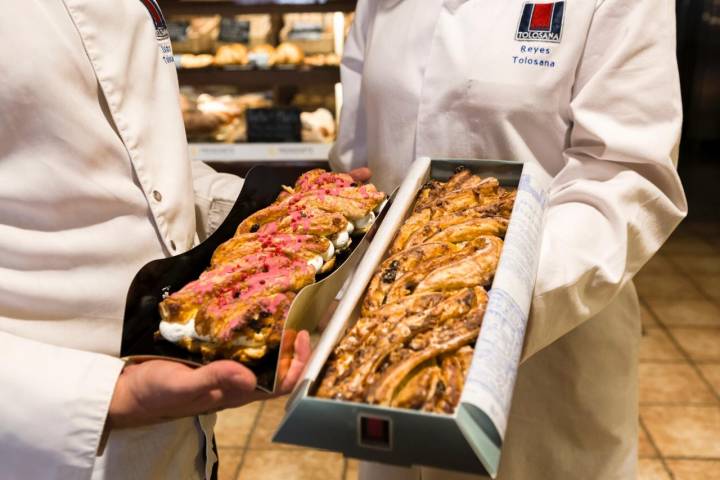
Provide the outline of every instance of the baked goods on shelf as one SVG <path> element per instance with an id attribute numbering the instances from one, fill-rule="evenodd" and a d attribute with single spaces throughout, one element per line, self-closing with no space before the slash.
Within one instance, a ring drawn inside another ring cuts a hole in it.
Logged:
<path id="1" fill-rule="evenodd" d="M 215 58 L 214 55 L 206 54 L 184 54 L 179 56 L 179 67 L 189 69 L 205 68 L 211 66 L 213 63 Z"/>
<path id="2" fill-rule="evenodd" d="M 462 168 L 446 182 L 430 181 L 419 192 L 412 212 L 398 231 L 386 258 L 378 267 L 367 288 L 357 322 L 348 330 L 331 355 L 316 393 L 318 397 L 445 413 L 453 412 L 458 403 L 488 300 L 487 291 L 491 286 L 503 246 L 503 239 L 509 223 L 516 192 L 500 186 L 496 178 L 482 178 Z"/>
<path id="3" fill-rule="evenodd" d="M 214 252 L 209 268 L 196 280 L 164 299 L 159 306 L 161 321 L 157 336 L 200 355 L 207 361 L 219 358 L 227 358 L 250 364 L 258 361 L 279 347 L 283 325 L 294 297 L 303 287 L 314 282 L 317 275 L 329 272 L 335 266 L 337 253 L 349 248 L 352 242 L 351 236 L 366 231 L 373 222 L 385 198 L 385 194 L 377 191 L 372 184 L 359 185 L 348 175 L 311 169 L 300 177 L 293 187 L 285 187 L 274 203 L 250 216 L 238 226 L 235 236 L 219 246 Z"/>
<path id="4" fill-rule="evenodd" d="M 317 53 L 319 54 L 306 55 L 303 62 L 306 65 L 316 67 L 335 66 L 339 66 L 341 60 L 340 56 L 334 53 Z"/>
<path id="5" fill-rule="evenodd" d="M 247 141 L 247 130 L 246 111 L 251 108 L 269 108 L 273 106 L 269 92 L 237 94 L 227 92 L 237 92 L 237 89 L 213 87 L 209 88 L 210 93 L 198 93 L 195 89 L 188 87 L 181 88 L 180 103 L 187 136 L 189 142 L 210 142 L 237 143 Z M 308 95 L 301 91 L 295 99 L 305 103 L 294 102 L 302 111 L 300 115 L 302 141 L 308 143 L 332 143 L 336 136 L 336 124 L 333 114 L 324 106 L 318 108 L 318 104 L 323 105 L 333 102 L 322 95 Z"/>
<path id="6" fill-rule="evenodd" d="M 312 143 L 332 143 L 336 135 L 336 127 L 335 120 L 331 112 L 324 108 L 320 108 L 312 112 L 302 112 L 300 116 L 302 128 L 302 141 Z"/>
<path id="7" fill-rule="evenodd" d="M 266 108 L 272 106 L 272 103 L 265 94 L 253 94 L 233 95 L 229 94 L 215 95 L 204 93 L 198 95 L 188 89 L 184 89 L 181 93 L 181 107 L 187 136 L 189 141 L 200 142 L 215 142 L 232 143 L 245 141 L 247 139 L 245 113 L 248 108 Z"/>
<path id="8" fill-rule="evenodd" d="M 215 54 L 214 63 L 216 66 L 239 65 L 244 65 L 248 63 L 248 50 L 246 46 L 240 43 L 231 43 L 233 44 L 222 45 L 218 47 Z"/>
<path id="9" fill-rule="evenodd" d="M 258 67 L 272 67 L 275 63 L 275 47 L 269 44 L 260 44 L 251 48 L 248 54 L 248 58 L 250 63 Z"/>
<path id="10" fill-rule="evenodd" d="M 283 42 L 276 47 L 273 64 L 278 65 L 299 65 L 303 63 L 304 55 L 303 51 L 296 45 L 290 42 Z"/>

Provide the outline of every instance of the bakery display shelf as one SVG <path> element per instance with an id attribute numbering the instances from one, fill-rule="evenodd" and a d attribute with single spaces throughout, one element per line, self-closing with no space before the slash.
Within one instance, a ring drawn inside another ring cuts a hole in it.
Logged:
<path id="1" fill-rule="evenodd" d="M 357 0 L 330 0 L 323 3 L 303 3 L 281 4 L 271 3 L 241 4 L 230 1 L 199 1 L 163 0 L 161 6 L 165 15 L 187 14 L 228 15 L 267 13 L 325 12 L 350 12 L 355 10 Z"/>
<path id="2" fill-rule="evenodd" d="M 270 162 L 321 161 L 326 161 L 332 144 L 318 143 L 245 143 L 239 144 L 203 143 L 190 143 L 189 148 L 189 155 L 192 160 L 221 163 L 226 162 L 233 163 L 261 161 L 265 163 Z"/>
<path id="3" fill-rule="evenodd" d="M 181 85 L 231 84 L 241 88 L 263 88 L 269 85 L 275 86 L 292 85 L 300 86 L 305 85 L 332 84 L 340 81 L 340 72 L 338 66 L 316 67 L 287 67 L 289 68 L 278 67 L 270 69 L 237 69 L 215 68 L 189 69 L 178 69 L 178 78 Z"/>

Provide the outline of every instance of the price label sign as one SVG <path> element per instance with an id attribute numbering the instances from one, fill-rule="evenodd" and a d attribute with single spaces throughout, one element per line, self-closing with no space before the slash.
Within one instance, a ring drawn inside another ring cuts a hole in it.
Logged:
<path id="1" fill-rule="evenodd" d="M 245 20 L 236 20 L 232 18 L 223 18 L 221 21 L 220 30 L 217 41 L 231 43 L 239 43 L 248 44 L 249 42 L 250 28 L 250 22 Z"/>

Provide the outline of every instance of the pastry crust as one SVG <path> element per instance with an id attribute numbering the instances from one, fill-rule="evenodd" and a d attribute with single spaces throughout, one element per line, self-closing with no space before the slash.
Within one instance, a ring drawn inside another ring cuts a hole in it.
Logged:
<path id="1" fill-rule="evenodd" d="M 458 251 L 431 259 L 398 278 L 389 286 L 385 299 L 388 303 L 396 301 L 405 296 L 426 291 L 449 291 L 470 286 L 484 286 L 489 284 L 496 267 L 502 248 L 502 240 L 496 237 L 488 236 L 481 236 L 468 243 L 465 247 Z"/>
<path id="2" fill-rule="evenodd" d="M 462 243 L 471 241 L 481 236 L 491 235 L 504 238 L 509 222 L 501 218 L 472 218 L 459 224 L 453 225 L 432 234 L 425 238 L 422 237 L 415 240 L 413 244 L 421 243 L 425 241 L 432 242 L 439 242 Z"/>
<path id="3" fill-rule="evenodd" d="M 474 308 L 478 309 L 482 305 L 482 312 L 488 296 L 473 289 L 464 289 L 449 296 L 432 308 L 405 317 L 395 323 L 391 319 L 378 323 L 351 355 L 350 364 L 347 368 L 338 371 L 331 386 L 330 382 L 324 383 L 318 392 L 319 396 L 349 400 L 359 400 L 364 397 L 366 388 L 373 383 L 375 375 L 379 373 L 379 368 L 392 352 L 401 348 L 407 342 L 412 341 L 414 337 L 424 332 L 431 331 L 434 326 L 465 315 Z"/>
<path id="4" fill-rule="evenodd" d="M 354 179 L 349 174 L 334 172 L 328 172 L 322 169 L 313 169 L 300 176 L 296 181 L 295 186 L 296 191 L 306 191 L 320 188 L 325 185 L 332 185 L 338 187 L 353 187 L 358 186 Z"/>
<path id="5" fill-rule="evenodd" d="M 402 251 L 386 259 L 380 266 L 371 280 L 362 307 L 362 315 L 366 316 L 384 304 L 387 295 L 397 279 L 432 259 L 447 256 L 458 252 L 461 248 L 449 243 L 436 242 L 423 244 L 408 250 Z"/>
<path id="6" fill-rule="evenodd" d="M 265 270 L 279 270 L 289 268 L 299 260 L 288 256 L 265 252 L 262 252 L 242 257 L 230 263 L 223 264 L 218 268 L 206 271 L 197 280 L 190 283 L 161 302 L 159 307 L 162 319 L 169 322 L 185 323 L 195 316 L 198 310 L 211 299 L 220 295 L 237 284 Z"/>
<path id="7" fill-rule="evenodd" d="M 424 362 L 447 352 L 453 351 L 473 341 L 478 335 L 484 310 L 484 306 L 468 313 L 466 317 L 446 324 L 437 329 L 419 336 L 411 347 L 412 353 L 401 361 L 386 369 L 370 388 L 367 395 L 367 399 L 369 403 L 389 405 L 396 393 L 396 389 L 402 380 L 415 368 Z"/>
<path id="8" fill-rule="evenodd" d="M 317 395 L 328 397 L 332 396 L 333 387 L 338 378 L 346 375 L 355 359 L 355 352 L 362 344 L 370 342 L 369 338 L 379 326 L 384 324 L 389 325 L 396 324 L 408 316 L 421 314 L 447 299 L 450 295 L 446 293 L 429 293 L 406 297 L 395 303 L 386 305 L 374 312 L 373 316 L 360 318 L 336 347 L 333 353 L 333 360 L 329 366 Z"/>
<path id="9" fill-rule="evenodd" d="M 458 404 L 488 300 L 487 288 L 491 286 L 498 264 L 515 198 L 515 190 L 502 188 L 496 178 L 482 178 L 460 168 L 447 183 L 431 180 L 420 189 L 412 213 L 400 228 L 386 258 L 379 266 L 369 284 L 360 312 L 360 318 L 339 342 L 329 360 L 316 393 L 320 397 L 363 402 L 399 408 L 409 408 L 441 413 L 452 413 Z"/>
<path id="10" fill-rule="evenodd" d="M 220 245 L 215 251 L 211 260 L 210 267 L 213 268 L 259 252 L 268 251 L 290 256 L 295 256 L 306 259 L 327 253 L 332 247 L 332 243 L 329 239 L 313 235 L 296 234 L 292 233 L 274 235 L 270 236 L 257 233 L 239 234 Z"/>
<path id="11" fill-rule="evenodd" d="M 279 348 L 284 321 L 295 294 L 290 292 L 275 294 L 249 301 L 237 302 L 231 308 L 223 309 L 222 313 L 214 312 L 212 303 L 200 311 L 196 328 L 197 334 L 209 336 L 215 339 L 212 346 L 189 338 L 184 339 L 187 344 L 196 346 L 196 351 L 202 354 L 205 360 L 212 360 L 218 358 L 228 358 L 251 364 L 262 358 L 270 350 Z"/>
<path id="12" fill-rule="evenodd" d="M 347 230 L 348 224 L 348 219 L 340 213 L 326 211 L 315 208 L 304 208 L 292 209 L 287 205 L 283 204 L 269 207 L 258 212 L 241 223 L 236 231 L 236 235 L 254 232 L 268 236 L 280 233 L 318 236 L 319 237 L 328 237 Z"/>
<path id="13" fill-rule="evenodd" d="M 368 215 L 381 201 L 374 203 L 324 193 L 324 191 L 318 192 L 313 191 L 302 194 L 293 195 L 284 202 L 288 204 L 289 208 L 298 209 L 316 209 L 339 214 L 350 220 L 358 220 Z"/>
<path id="14" fill-rule="evenodd" d="M 215 54 L 214 64 L 218 66 L 235 65 L 244 65 L 248 63 L 248 50 L 246 46 L 240 43 L 234 43 L 232 44 L 219 46 Z"/>
<path id="15" fill-rule="evenodd" d="M 274 64 L 297 65 L 302 64 L 304 59 L 304 52 L 296 44 L 289 42 L 284 42 L 279 44 L 275 51 Z"/>

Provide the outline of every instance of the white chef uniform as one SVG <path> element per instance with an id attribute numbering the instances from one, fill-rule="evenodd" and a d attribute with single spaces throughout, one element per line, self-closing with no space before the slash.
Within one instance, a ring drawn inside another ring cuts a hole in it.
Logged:
<path id="1" fill-rule="evenodd" d="M 0 21 L 0 252 L 0 479 L 172 478 L 179 479 L 203 478 L 210 469 L 202 447 L 211 448 L 200 425 L 211 435 L 214 417 L 189 418 L 144 428 L 112 431 L 102 457 L 95 457 L 113 389 L 124 362 L 118 359 L 125 295 L 135 273 L 146 261 L 187 251 L 196 241 L 196 207 L 202 234 L 228 209 L 242 185 L 237 177 L 219 175 L 200 163 L 191 169 L 179 106 L 177 79 L 169 42 L 150 16 L 155 2 L 136 0 L 25 0 L 6 3 Z"/>
<path id="2" fill-rule="evenodd" d="M 346 170 L 368 164 L 380 189 L 388 191 L 401 181 L 411 161 L 418 156 L 501 159 L 536 162 L 554 177 L 534 300 L 502 454 L 499 478 L 515 480 L 576 479 L 635 479 L 637 434 L 637 362 L 640 327 L 638 302 L 631 278 L 666 239 L 687 212 L 685 197 L 670 155 L 681 131 L 681 107 L 675 52 L 674 2 L 670 0 L 567 0 L 563 2 L 520 0 L 360 0 L 341 68 L 345 99 L 338 140 L 331 159 L 336 169 Z M 399 469 L 367 463 L 361 467 L 361 478 L 452 479 L 455 475 L 431 469 Z"/>

